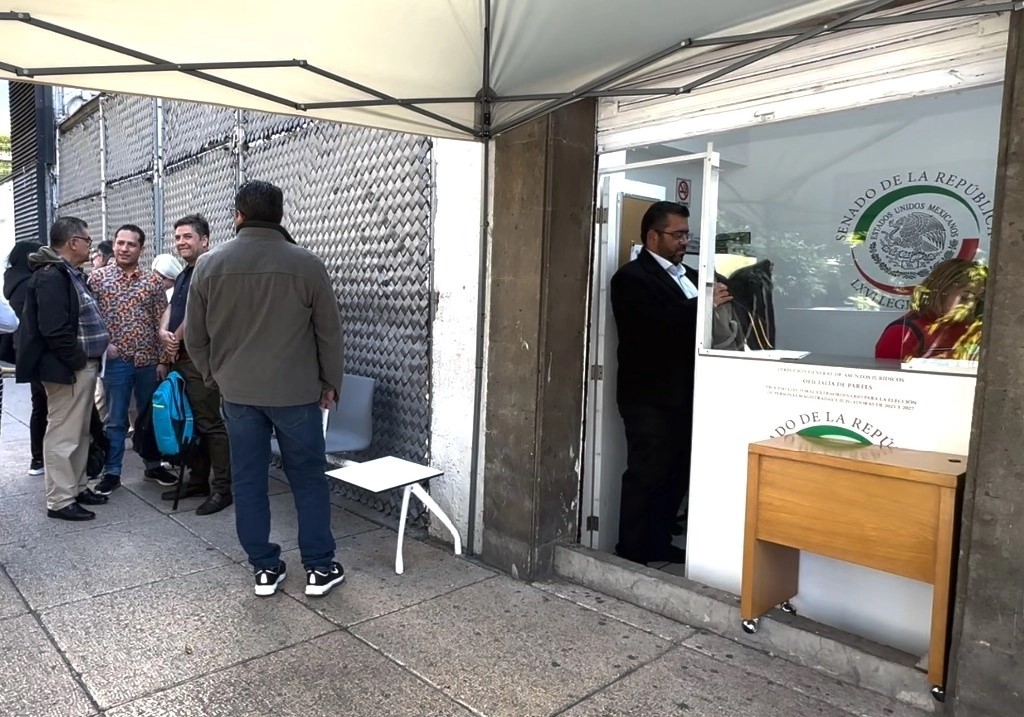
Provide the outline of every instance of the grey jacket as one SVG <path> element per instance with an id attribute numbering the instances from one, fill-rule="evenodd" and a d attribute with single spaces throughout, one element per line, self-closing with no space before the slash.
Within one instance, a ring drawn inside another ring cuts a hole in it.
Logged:
<path id="1" fill-rule="evenodd" d="M 191 358 L 209 384 L 216 383 L 226 401 L 255 406 L 294 406 L 316 402 L 327 389 L 340 390 L 344 370 L 341 322 L 337 300 L 324 264 L 316 255 L 292 243 L 284 229 L 261 223 L 257 226 L 242 226 L 234 240 L 220 245 L 198 259 L 187 299 L 184 341 Z"/>

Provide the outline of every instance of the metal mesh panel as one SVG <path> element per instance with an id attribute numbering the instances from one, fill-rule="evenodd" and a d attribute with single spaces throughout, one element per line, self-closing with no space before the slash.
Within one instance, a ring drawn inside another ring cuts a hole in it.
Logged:
<path id="1" fill-rule="evenodd" d="M 198 211 L 209 219 L 213 243 L 232 238 L 231 208 L 238 177 L 237 157 L 231 150 L 239 118 L 247 140 L 240 158 L 247 178 L 271 180 L 285 192 L 285 222 L 298 242 L 324 258 L 343 312 L 347 371 L 376 378 L 374 442 L 357 460 L 392 455 L 423 463 L 428 457 L 430 422 L 429 357 L 430 353 L 431 163 L 429 139 L 287 117 L 165 101 L 161 212 L 167 237 L 176 218 Z M 122 223 L 138 223 L 150 237 L 142 260 L 147 266 L 163 246 L 172 251 L 166 237 L 152 237 L 155 207 L 150 163 L 155 114 L 149 101 L 113 96 L 103 101 L 108 143 L 107 225 L 110 232 Z M 60 212 L 85 218 L 97 236 L 101 235 L 100 198 L 82 199 L 100 192 L 98 117 L 91 116 L 61 136 Z M 396 515 L 401 503 L 401 494 L 375 495 L 351 487 L 340 492 L 378 509 Z M 411 519 L 423 525 L 429 516 L 417 502 Z"/>
<path id="2" fill-rule="evenodd" d="M 191 103 L 168 101 L 164 101 L 164 161 L 169 165 L 191 156 L 201 153 L 205 149 L 227 142 L 233 136 L 235 125 L 235 110 Z"/>
<path id="3" fill-rule="evenodd" d="M 234 196 L 237 186 L 236 157 L 225 149 L 216 149 L 199 156 L 191 158 L 167 170 L 164 177 L 164 224 L 167 237 L 172 235 L 174 221 L 188 214 L 201 213 L 210 224 L 212 245 L 230 239 L 234 234 L 231 211 Z"/>
<path id="4" fill-rule="evenodd" d="M 94 244 L 102 240 L 102 225 L 101 202 L 98 197 L 86 199 L 59 205 L 56 216 L 74 216 L 87 222 L 91 234 L 94 238 Z"/>
<path id="5" fill-rule="evenodd" d="M 103 98 L 105 142 L 106 150 L 106 177 L 108 182 L 142 174 L 152 169 L 153 159 L 155 120 L 155 100 L 123 95 L 112 95 Z"/>
<path id="6" fill-rule="evenodd" d="M 376 378 L 374 441 L 359 458 L 364 460 L 390 454 L 421 463 L 427 461 L 430 426 L 429 373 L 430 261 L 430 142 L 426 139 L 362 128 L 318 123 L 294 133 L 279 136 L 248 149 L 242 160 L 246 179 L 265 179 L 281 186 L 285 194 L 285 222 L 297 241 L 322 257 L 333 280 L 341 304 L 345 332 L 347 372 Z M 350 487 L 350 497 L 395 514 L 400 507 L 400 493 L 379 497 Z"/>
<path id="7" fill-rule="evenodd" d="M 148 268 L 151 264 L 152 260 L 161 250 L 159 238 L 154 237 L 154 198 L 152 182 L 146 178 L 135 178 L 110 186 L 107 190 L 107 230 L 112 236 L 119 226 L 130 223 L 138 225 L 146 234 L 146 239 L 139 265 Z"/>
<path id="8" fill-rule="evenodd" d="M 250 111 L 243 111 L 242 116 L 246 139 L 250 144 L 256 141 L 267 138 L 273 135 L 296 130 L 312 122 L 310 120 L 300 117 L 288 115 L 281 115 Z"/>
<path id="9" fill-rule="evenodd" d="M 59 169 L 58 187 L 61 201 L 73 201 L 81 198 L 99 194 L 101 189 L 100 152 L 100 125 L 98 113 L 94 112 L 60 136 Z"/>

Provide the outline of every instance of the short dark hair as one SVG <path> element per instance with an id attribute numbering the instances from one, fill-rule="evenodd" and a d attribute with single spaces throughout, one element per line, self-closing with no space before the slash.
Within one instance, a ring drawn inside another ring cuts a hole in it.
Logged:
<path id="1" fill-rule="evenodd" d="M 74 236 L 78 235 L 88 230 L 88 223 L 79 218 L 71 216 L 65 216 L 57 219 L 51 227 L 49 241 L 50 247 L 56 250 L 63 248 L 70 240 Z"/>
<path id="2" fill-rule="evenodd" d="M 101 255 L 106 259 L 112 257 L 113 253 L 113 243 L 109 240 L 101 240 L 96 246 L 97 253 Z"/>
<path id="3" fill-rule="evenodd" d="M 179 219 L 174 223 L 173 228 L 176 229 L 182 226 L 191 226 L 193 230 L 201 236 L 210 237 L 210 229 L 208 221 L 201 214 L 190 214 Z"/>
<path id="4" fill-rule="evenodd" d="M 679 203 L 670 201 L 660 201 L 651 205 L 643 216 L 641 224 L 641 245 L 646 245 L 646 240 L 648 233 L 651 229 L 660 230 L 667 226 L 667 220 L 669 216 L 679 216 L 683 218 L 689 218 L 690 214 L 688 207 Z"/>
<path id="5" fill-rule="evenodd" d="M 283 218 L 283 191 L 278 187 L 266 181 L 255 180 L 247 182 L 240 187 L 235 198 L 235 209 L 248 219 L 279 224 Z"/>
<path id="6" fill-rule="evenodd" d="M 145 245 L 146 236 L 144 231 L 139 226 L 132 224 L 125 224 L 121 226 L 114 232 L 113 236 L 115 239 L 121 231 L 128 231 L 134 233 L 138 236 L 139 244 L 140 248 Z"/>

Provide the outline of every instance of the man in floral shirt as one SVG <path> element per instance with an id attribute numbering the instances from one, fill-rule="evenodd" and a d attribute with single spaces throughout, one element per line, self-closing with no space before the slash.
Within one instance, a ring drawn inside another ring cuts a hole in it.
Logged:
<path id="1" fill-rule="evenodd" d="M 110 444 L 104 476 L 93 490 L 100 495 L 108 495 L 120 485 L 132 392 L 139 408 L 149 403 L 159 381 L 167 377 L 166 367 L 158 365 L 162 349 L 159 338 L 160 322 L 167 303 L 162 281 L 156 273 L 138 266 L 146 235 L 138 226 L 127 224 L 118 229 L 113 238 L 114 262 L 93 271 L 88 280 L 110 334 L 110 342 L 103 379 L 108 409 L 106 431 Z M 145 477 L 167 487 L 176 483 L 176 477 L 155 461 L 146 463 Z"/>

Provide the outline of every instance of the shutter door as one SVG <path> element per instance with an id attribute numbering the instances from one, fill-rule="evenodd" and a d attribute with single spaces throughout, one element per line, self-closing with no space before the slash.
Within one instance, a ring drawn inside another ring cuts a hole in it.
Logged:
<path id="1" fill-rule="evenodd" d="M 43 242 L 47 241 L 47 223 L 49 168 L 52 164 L 55 126 L 52 103 L 52 92 L 49 87 L 25 83 L 10 82 L 8 86 L 11 124 L 12 166 L 15 219 L 15 237 L 18 241 L 30 239 Z"/>

